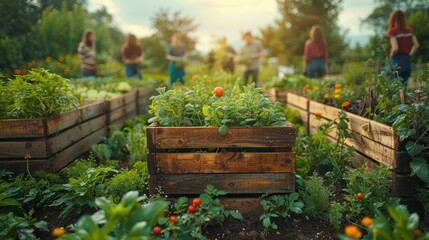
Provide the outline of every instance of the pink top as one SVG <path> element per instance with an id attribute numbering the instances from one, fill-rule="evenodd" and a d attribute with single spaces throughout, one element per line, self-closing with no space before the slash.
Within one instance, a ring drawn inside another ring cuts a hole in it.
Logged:
<path id="1" fill-rule="evenodd" d="M 305 42 L 304 55 L 304 59 L 307 64 L 312 58 L 323 58 L 324 62 L 326 63 L 328 59 L 328 53 L 326 47 L 321 47 L 313 42 L 313 41 L 309 39 Z"/>

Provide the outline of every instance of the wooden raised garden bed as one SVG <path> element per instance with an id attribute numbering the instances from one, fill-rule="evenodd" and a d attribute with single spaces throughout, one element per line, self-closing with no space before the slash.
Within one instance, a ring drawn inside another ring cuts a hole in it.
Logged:
<path id="1" fill-rule="evenodd" d="M 352 162 L 352 167 L 357 167 L 366 162 L 370 167 L 379 164 L 383 164 L 389 167 L 392 171 L 392 180 L 391 191 L 393 195 L 403 197 L 416 195 L 414 186 L 417 177 L 409 175 L 411 171 L 409 164 L 410 158 L 406 152 L 401 148 L 399 139 L 392 127 L 360 116 L 349 112 L 346 113 L 349 119 L 349 129 L 352 135 L 351 139 L 347 140 L 346 144 L 355 148 L 355 156 Z M 279 94 L 272 99 L 282 102 L 293 110 L 297 110 L 300 114 L 304 124 L 307 128 L 310 134 L 314 132 L 318 125 L 332 120 L 336 118 L 341 109 L 324 104 L 293 93 L 285 89 L 275 89 L 271 91 L 271 94 Z M 336 141 L 335 129 L 329 133 L 330 140 Z M 321 117 L 316 117 L 316 113 L 321 114 Z"/>
<path id="2" fill-rule="evenodd" d="M 155 123 L 147 127 L 147 135 L 149 179 L 149 190 L 151 194 L 157 193 L 157 186 L 161 187 L 162 193 L 169 195 L 202 194 L 207 184 L 212 184 L 217 188 L 232 194 L 242 194 L 289 193 L 295 191 L 295 156 L 291 148 L 295 146 L 296 136 L 296 130 L 294 125 L 289 123 L 284 127 L 256 127 L 246 128 L 242 127 L 230 128 L 226 136 L 219 135 L 217 127 L 157 127 Z"/>
<path id="3" fill-rule="evenodd" d="M 89 150 L 92 144 L 98 143 L 101 139 L 107 135 L 106 118 L 106 109 L 105 102 L 101 101 L 86 105 L 75 110 L 61 114 L 55 117 L 34 119 L 14 119 L 0 120 L 0 168 L 18 172 L 43 170 L 51 172 L 56 172 L 73 161 L 77 157 Z"/>
<path id="4" fill-rule="evenodd" d="M 107 108 L 107 125 L 113 124 L 120 128 L 123 127 L 125 120 L 133 118 L 137 115 L 138 103 L 137 98 L 138 94 L 138 89 L 134 89 L 129 92 L 118 96 L 108 100 L 106 100 Z"/>

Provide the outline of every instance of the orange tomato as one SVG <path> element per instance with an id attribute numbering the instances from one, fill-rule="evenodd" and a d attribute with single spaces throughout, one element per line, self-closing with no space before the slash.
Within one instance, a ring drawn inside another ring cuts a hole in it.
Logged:
<path id="1" fill-rule="evenodd" d="M 223 88 L 218 86 L 218 88 L 217 86 L 214 90 L 214 94 L 218 97 L 220 97 L 224 94 L 224 90 Z"/>

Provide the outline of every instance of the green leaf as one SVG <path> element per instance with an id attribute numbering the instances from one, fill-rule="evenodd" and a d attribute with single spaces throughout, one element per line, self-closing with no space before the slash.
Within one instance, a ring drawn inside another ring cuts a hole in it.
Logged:
<path id="1" fill-rule="evenodd" d="M 243 217 L 241 213 L 237 211 L 229 211 L 229 214 L 234 218 L 239 220 L 243 220 Z"/>
<path id="2" fill-rule="evenodd" d="M 406 149 L 409 155 L 411 155 L 413 157 L 423 152 L 425 148 L 425 146 L 411 141 L 408 141 L 406 145 Z"/>
<path id="3" fill-rule="evenodd" d="M 429 185 L 429 165 L 426 159 L 425 159 L 421 157 L 417 157 L 419 158 L 415 158 L 411 161 L 410 166 L 412 170 L 412 173 L 418 176 L 421 180 L 425 182 L 426 185 Z"/>

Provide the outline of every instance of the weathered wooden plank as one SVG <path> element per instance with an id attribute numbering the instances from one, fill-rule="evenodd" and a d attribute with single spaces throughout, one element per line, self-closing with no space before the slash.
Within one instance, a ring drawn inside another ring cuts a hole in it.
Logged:
<path id="1" fill-rule="evenodd" d="M 0 169 L 3 169 L 11 171 L 15 173 L 18 173 L 27 172 L 27 167 L 32 174 L 36 171 L 41 170 L 49 172 L 50 170 L 50 163 L 48 159 L 36 160 L 31 160 L 19 159 L 21 160 L 13 159 L 15 160 L 10 160 L 0 161 Z"/>
<path id="2" fill-rule="evenodd" d="M 103 101 L 99 101 L 92 104 L 83 106 L 75 110 L 69 112 L 63 113 L 56 117 L 46 118 L 47 126 L 47 131 L 48 135 L 54 134 L 59 132 L 67 128 L 72 127 L 89 119 L 102 115 L 106 114 L 106 103 Z"/>
<path id="3" fill-rule="evenodd" d="M 279 88 L 272 88 L 271 90 L 270 88 L 269 94 L 272 95 L 272 101 L 275 102 L 275 101 L 279 102 L 283 105 L 286 105 L 288 101 L 287 98 L 287 96 L 288 90 Z"/>
<path id="4" fill-rule="evenodd" d="M 207 184 L 213 184 L 218 190 L 223 190 L 231 194 L 261 194 L 269 192 L 272 193 L 289 193 L 295 191 L 295 175 L 292 173 L 271 173 L 267 174 L 182 174 L 160 175 L 156 176 L 159 185 L 165 194 L 199 194 L 203 192 Z"/>
<path id="5" fill-rule="evenodd" d="M 397 149 L 399 144 L 399 140 L 394 131 L 392 127 L 360 116 L 346 111 L 347 116 L 349 120 L 349 129 L 363 136 L 365 136 L 388 147 L 393 149 Z M 314 114 L 317 112 L 322 113 L 322 117 L 331 120 L 336 119 L 341 109 L 323 104 L 315 101 L 309 101 L 309 113 Z"/>
<path id="6" fill-rule="evenodd" d="M 19 141 L 0 141 L 0 160 L 3 159 L 19 158 L 23 159 L 28 158 L 28 159 L 37 158 L 44 158 L 49 157 L 46 142 L 42 139 L 37 140 L 37 139 L 33 140 L 29 140 Z"/>
<path id="7" fill-rule="evenodd" d="M 355 148 L 355 150 L 365 155 L 382 164 L 384 164 L 392 168 L 396 168 L 397 162 L 397 151 L 393 149 L 389 148 L 366 137 L 358 134 L 354 132 L 351 132 L 352 138 L 347 140 L 346 144 Z M 327 119 L 321 118 L 317 119 L 315 115 L 310 115 L 310 133 L 313 133 L 318 125 L 328 121 Z M 327 134 L 332 138 L 336 139 L 336 128 Z"/>
<path id="8" fill-rule="evenodd" d="M 123 94 L 122 94 L 111 99 L 107 100 L 108 108 L 109 111 L 111 111 L 126 105 L 133 102 L 136 102 L 137 96 L 137 91 L 138 90 L 134 89 L 127 93 Z"/>
<path id="9" fill-rule="evenodd" d="M 301 96 L 291 92 L 288 92 L 287 95 L 287 103 L 288 105 L 292 105 L 296 107 L 300 108 L 304 110 L 308 110 L 309 108 L 309 99 L 305 97 Z"/>
<path id="10" fill-rule="evenodd" d="M 296 139 L 296 127 L 288 122 L 288 126 L 282 127 L 262 127 L 252 128 L 238 127 L 230 128 L 225 136 L 221 136 L 218 132 L 218 128 L 214 127 L 154 127 L 154 125 L 149 126 L 146 130 L 148 135 L 148 148 L 152 151 L 175 148 L 181 149 L 204 148 L 273 148 L 294 147 Z"/>
<path id="11" fill-rule="evenodd" d="M 375 161 L 371 158 L 367 156 L 362 154 L 359 152 L 355 151 L 353 158 L 351 159 L 351 163 L 350 163 L 353 168 L 357 168 L 363 165 L 363 164 L 367 164 L 368 167 L 373 168 L 379 165 L 379 163 Z"/>
<path id="12" fill-rule="evenodd" d="M 50 156 L 63 150 L 72 144 L 79 142 L 83 138 L 102 128 L 106 128 L 106 115 L 101 115 L 101 116 L 94 118 L 67 130 L 63 132 L 48 139 L 47 142 L 49 150 L 49 156 Z M 105 135 L 100 137 L 107 137 Z"/>
<path id="13" fill-rule="evenodd" d="M 155 164 L 157 165 L 154 167 L 148 167 L 150 171 L 156 170 L 156 172 L 150 172 L 150 174 L 165 174 L 188 173 L 263 173 L 294 172 L 294 152 L 259 152 L 255 153 L 237 152 L 226 152 L 224 153 L 174 153 L 176 154 L 164 153 L 148 154 L 148 165 Z"/>
<path id="14" fill-rule="evenodd" d="M 99 143 L 103 137 L 107 135 L 107 127 L 103 127 L 75 143 L 52 157 L 49 162 L 51 171 L 53 172 L 57 172 L 72 162 L 77 158 L 86 152 L 90 149 L 92 145 Z"/>
<path id="15" fill-rule="evenodd" d="M 27 138 L 44 137 L 46 134 L 44 127 L 44 121 L 41 117 L 40 119 L 8 119 L 0 120 L 0 139 L 21 138 Z"/>
<path id="16" fill-rule="evenodd" d="M 393 172 L 392 173 L 391 192 L 392 196 L 403 197 L 411 197 L 416 195 L 416 187 L 418 184 L 418 178 L 415 176 L 410 176 L 410 174 L 401 174 Z"/>

